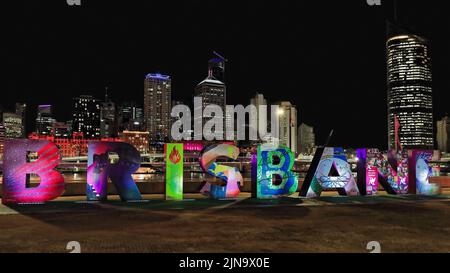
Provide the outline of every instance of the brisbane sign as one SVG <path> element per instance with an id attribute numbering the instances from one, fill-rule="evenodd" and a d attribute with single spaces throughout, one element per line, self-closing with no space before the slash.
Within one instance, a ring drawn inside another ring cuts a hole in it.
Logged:
<path id="1" fill-rule="evenodd" d="M 251 163 L 252 181 L 252 197 L 260 199 L 275 198 L 292 195 L 299 191 L 299 195 L 306 198 L 319 198 L 323 190 L 334 190 L 345 196 L 376 195 L 380 185 L 390 194 L 417 194 L 430 195 L 439 194 L 440 189 L 437 185 L 429 183 L 431 172 L 429 165 L 433 152 L 425 150 L 412 150 L 390 151 L 386 154 L 374 149 L 357 149 L 358 163 L 357 180 L 353 175 L 343 149 L 334 147 L 318 148 L 303 184 L 299 189 L 298 177 L 292 170 L 294 163 L 294 155 L 287 147 L 270 144 L 263 144 L 258 146 L 252 157 Z M 3 165 L 3 187 L 2 204 L 15 204 L 38 203 L 50 201 L 61 196 L 66 188 L 63 176 L 55 169 L 60 161 L 60 154 L 56 144 L 46 140 L 15 139 L 5 142 Z M 142 196 L 132 176 L 140 166 L 141 158 L 137 149 L 128 143 L 116 142 L 91 142 L 88 146 L 86 196 L 88 201 L 107 201 L 107 188 L 109 179 L 116 189 L 122 201 L 133 201 L 142 200 Z M 240 152 L 238 147 L 228 144 L 214 144 L 203 149 L 199 156 L 199 165 L 204 172 L 218 178 L 219 182 L 207 182 L 199 192 L 215 199 L 236 198 L 240 193 L 243 183 L 243 178 L 238 168 L 231 167 L 217 162 L 220 157 L 229 160 L 236 160 Z M 166 185 L 165 196 L 166 200 L 183 200 L 184 144 L 180 143 L 165 143 Z M 29 187 L 27 177 L 32 174 L 39 176 L 40 184 L 35 187 Z M 37 159 L 31 162 L 27 162 L 27 155 L 31 152 L 37 153 Z M 119 158 L 117 162 L 111 164 L 108 155 L 115 152 Z"/>

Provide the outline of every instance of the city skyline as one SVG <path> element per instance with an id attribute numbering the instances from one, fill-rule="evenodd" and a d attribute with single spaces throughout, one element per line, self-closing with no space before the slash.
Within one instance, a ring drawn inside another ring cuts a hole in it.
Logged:
<path id="1" fill-rule="evenodd" d="M 53 104 L 56 120 L 70 120 L 71 112 L 66 110 L 72 98 L 84 94 L 90 94 L 97 98 L 103 97 L 105 85 L 109 87 L 110 98 L 117 104 L 127 101 L 136 101 L 142 105 L 142 79 L 148 73 L 158 72 L 172 76 L 172 100 L 189 100 L 197 83 L 204 79 L 208 62 L 214 49 L 227 57 L 227 104 L 245 104 L 257 92 L 263 93 L 269 102 L 286 100 L 297 106 L 299 122 L 309 124 L 317 128 L 317 142 L 321 145 L 332 128 L 336 132 L 331 144 L 348 147 L 369 146 L 382 148 L 387 146 L 386 105 L 386 27 L 384 18 L 389 17 L 389 4 L 383 3 L 382 7 L 369 7 L 362 1 L 356 4 L 338 3 L 349 8 L 342 19 L 327 9 L 318 17 L 326 23 L 339 18 L 335 26 L 329 25 L 330 30 L 340 27 L 340 34 L 327 32 L 327 39 L 307 29 L 314 24 L 304 17 L 278 21 L 274 19 L 258 27 L 249 18 L 243 19 L 247 14 L 258 22 L 271 10 L 263 4 L 253 5 L 246 1 L 234 19 L 245 23 L 242 31 L 236 28 L 237 23 L 226 24 L 225 11 L 220 11 L 213 19 L 215 28 L 222 31 L 224 37 L 209 34 L 208 31 L 200 32 L 193 26 L 202 20 L 190 20 L 189 33 L 205 34 L 210 39 L 198 48 L 184 44 L 173 45 L 178 38 L 171 38 L 160 45 L 152 45 L 150 50 L 144 51 L 138 42 L 149 43 L 149 39 L 138 37 L 137 32 L 144 29 L 129 17 L 138 10 L 131 6 L 124 6 L 125 10 L 122 14 L 114 3 L 105 8 L 110 14 L 91 3 L 77 11 L 61 6 L 61 13 L 71 17 L 83 14 L 88 17 L 88 23 L 80 23 L 78 31 L 73 23 L 66 26 L 75 37 L 62 36 L 60 45 L 76 40 L 78 45 L 93 44 L 86 48 L 76 49 L 74 54 L 87 55 L 97 52 L 98 56 L 92 54 L 89 63 L 81 64 L 68 53 L 58 51 L 54 54 L 45 53 L 56 66 L 61 65 L 72 74 L 69 78 L 52 77 L 53 82 L 49 81 L 47 71 L 62 75 L 48 64 L 42 72 L 36 72 L 37 68 L 43 66 L 38 57 L 23 63 L 32 66 L 30 76 L 36 83 L 31 92 L 29 78 L 19 79 L 21 68 L 16 67 L 20 61 L 7 59 L 12 68 L 6 89 L 8 94 L 16 94 L 1 101 L 1 106 L 10 108 L 17 102 L 27 102 L 28 120 L 33 122 L 37 104 Z M 449 84 L 445 77 L 450 62 L 447 48 L 443 50 L 449 43 L 438 33 L 447 30 L 443 13 L 432 23 L 424 21 L 412 7 L 417 3 L 399 1 L 399 20 L 430 40 L 433 57 L 433 89 L 435 105 L 435 120 L 440 119 L 449 110 L 445 102 L 448 95 Z M 108 45 L 102 52 L 99 47 L 106 44 L 85 28 L 94 21 L 93 15 L 102 15 L 105 20 L 93 29 L 105 31 L 100 35 L 110 42 L 116 26 L 122 26 L 117 35 L 122 38 L 126 30 L 130 31 L 128 42 L 134 44 L 137 53 L 130 52 L 132 45 L 120 44 L 124 49 L 115 56 L 111 55 L 113 49 L 121 49 L 116 45 Z M 274 18 L 282 18 L 282 12 L 306 11 L 319 11 L 314 2 L 299 6 L 284 3 L 272 8 Z M 160 7 L 174 7 L 174 18 L 181 13 L 190 18 L 200 12 L 193 9 L 201 3 L 197 2 L 188 7 L 182 2 L 178 8 L 172 3 L 151 3 Z M 162 24 L 152 20 L 152 29 L 160 34 L 169 33 L 184 39 L 187 35 L 171 27 L 162 33 L 158 27 Z M 357 114 L 358 108 L 364 102 L 378 106 L 365 116 Z M 441 9 L 421 3 L 423 12 L 441 14 Z M 260 43 L 263 34 L 280 42 Z M 136 60 L 126 60 L 138 53 L 145 53 L 149 56 Z M 58 33 L 62 30 L 53 25 L 48 31 L 38 30 L 43 33 Z M 33 16 L 33 11 L 45 8 L 32 4 L 27 14 Z M 125 21 L 112 22 L 110 16 L 120 14 Z M 67 54 L 64 64 L 55 60 L 58 55 Z M 100 66 L 96 62 L 107 56 L 113 57 Z M 290 26 L 285 30 L 274 31 L 275 25 Z M 98 73 L 91 73 L 86 64 L 100 69 Z M 213 9 L 219 4 L 213 1 L 204 9 Z M 80 71 L 68 67 L 72 64 L 87 71 Z M 339 111 L 343 115 L 337 121 L 334 111 Z M 64 96 L 55 95 L 55 89 L 62 90 Z M 352 27 L 352 21 L 356 21 L 360 29 Z M 11 42 L 6 47 L 14 52 Z M 251 7 L 258 8 L 261 14 L 257 13 Z M 325 47 L 321 44 L 326 41 L 330 44 Z M 19 26 L 27 25 L 23 23 L 14 22 Z M 132 61 L 134 67 L 126 66 Z M 187 8 L 184 13 L 178 9 Z M 42 43 L 46 45 L 48 41 L 44 39 Z M 50 22 L 42 21 L 43 26 Z M 144 11 L 150 5 L 144 5 Z M 53 15 L 62 20 L 60 15 Z M 124 71 L 125 66 L 131 71 Z M 34 41 L 39 39 L 30 37 Z"/>

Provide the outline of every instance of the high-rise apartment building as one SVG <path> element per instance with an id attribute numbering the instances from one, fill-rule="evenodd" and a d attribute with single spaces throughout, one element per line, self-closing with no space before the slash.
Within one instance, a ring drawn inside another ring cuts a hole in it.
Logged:
<path id="1" fill-rule="evenodd" d="M 164 141 L 170 137 L 171 123 L 171 100 L 172 102 L 171 93 L 171 80 L 170 76 L 159 74 L 148 74 L 145 79 L 144 84 L 144 116 L 145 128 L 149 133 L 150 141 Z"/>

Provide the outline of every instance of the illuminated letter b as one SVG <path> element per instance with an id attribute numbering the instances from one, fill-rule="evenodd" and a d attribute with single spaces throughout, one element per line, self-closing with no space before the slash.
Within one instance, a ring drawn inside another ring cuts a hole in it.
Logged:
<path id="1" fill-rule="evenodd" d="M 15 203 L 33 203 L 49 201 L 58 197 L 64 192 L 64 179 L 61 174 L 53 169 L 59 164 L 59 151 L 55 144 L 45 140 L 33 140 L 21 139 L 19 140 L 8 140 L 5 145 L 4 158 L 3 157 L 4 167 L 4 174 L 2 204 Z M 40 177 L 40 182 L 38 186 L 31 188 L 29 178 L 32 173 Z M 28 160 L 29 156 L 35 153 L 35 158 Z"/>
<path id="2" fill-rule="evenodd" d="M 257 156 L 253 155 L 252 166 L 252 172 L 253 186 L 254 188 L 256 183 L 256 189 L 253 190 L 253 195 L 260 199 L 269 198 L 274 198 L 293 194 L 297 191 L 298 185 L 298 178 L 291 170 L 294 165 L 294 157 L 291 151 L 286 147 L 278 146 L 278 147 L 268 144 L 263 145 L 259 145 L 257 149 Z"/>

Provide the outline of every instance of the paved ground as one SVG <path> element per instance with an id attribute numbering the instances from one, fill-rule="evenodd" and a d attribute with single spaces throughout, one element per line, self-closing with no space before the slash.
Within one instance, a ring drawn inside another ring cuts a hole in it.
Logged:
<path id="1" fill-rule="evenodd" d="M 151 201 L 143 203 L 124 203 L 117 201 L 117 197 L 106 203 L 83 203 L 81 198 L 62 198 L 48 204 L 7 207 L 0 205 L 0 252 L 68 252 L 65 247 L 69 241 L 79 241 L 82 252 L 368 252 L 365 247 L 369 241 L 379 241 L 383 252 L 450 252 L 450 195 L 445 194 L 439 197 L 397 196 L 360 197 L 354 198 L 326 196 L 316 200 L 285 198 L 278 200 L 252 200 L 245 194 L 235 201 L 219 201 L 203 199 L 194 201 L 170 202 L 160 200 L 162 196 L 144 196 Z M 201 198 L 197 195 L 186 197 Z"/>

